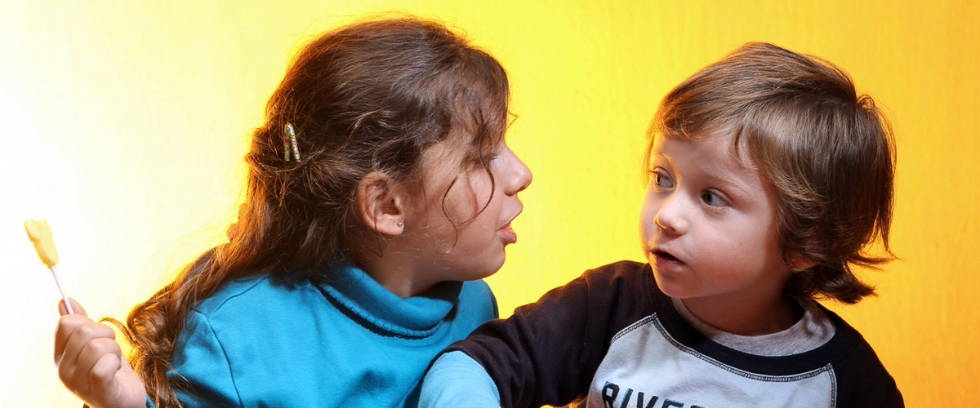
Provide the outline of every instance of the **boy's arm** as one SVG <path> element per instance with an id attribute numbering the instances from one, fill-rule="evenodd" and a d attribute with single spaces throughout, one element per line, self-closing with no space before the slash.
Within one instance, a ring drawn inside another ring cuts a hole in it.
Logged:
<path id="1" fill-rule="evenodd" d="M 584 395 L 615 334 L 648 312 L 649 284 L 654 285 L 651 274 L 640 264 L 623 262 L 589 271 L 566 285 L 548 292 L 537 302 L 518 308 L 511 318 L 487 322 L 465 339 L 449 347 L 447 351 L 461 351 L 480 364 L 496 385 L 502 407 L 535 407 L 543 405 L 565 405 Z M 430 374 L 444 373 L 443 377 L 425 380 L 429 385 L 422 391 L 440 393 L 447 389 L 464 398 L 471 388 L 479 385 L 479 373 L 463 375 L 458 368 L 453 371 L 438 371 Z M 486 394 L 485 390 L 474 392 L 474 397 Z"/>
<path id="2" fill-rule="evenodd" d="M 844 362 L 839 363 L 835 370 L 838 386 L 838 407 L 844 408 L 851 407 L 864 407 L 871 406 L 887 408 L 901 408 L 905 406 L 903 397 L 894 380 L 882 364 L 869 344 L 855 332 L 858 337 L 858 344 L 855 349 Z"/>

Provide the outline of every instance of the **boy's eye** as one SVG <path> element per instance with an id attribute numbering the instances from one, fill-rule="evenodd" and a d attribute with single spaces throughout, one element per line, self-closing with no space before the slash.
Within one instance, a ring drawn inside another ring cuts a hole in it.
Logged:
<path id="1" fill-rule="evenodd" d="M 713 192 L 708 191 L 701 194 L 701 198 L 704 203 L 709 206 L 714 207 L 718 207 L 727 206 L 728 202 L 718 194 Z"/>
<path id="2" fill-rule="evenodd" d="M 655 186 L 662 188 L 673 188 L 673 182 L 663 168 L 657 168 L 652 171 L 652 181 Z"/>

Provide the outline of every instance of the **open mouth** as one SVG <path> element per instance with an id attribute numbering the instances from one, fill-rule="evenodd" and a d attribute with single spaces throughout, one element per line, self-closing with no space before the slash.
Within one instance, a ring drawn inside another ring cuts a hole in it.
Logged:
<path id="1" fill-rule="evenodd" d="M 669 253 L 661 250 L 652 250 L 652 254 L 658 258 L 665 261 L 678 263 L 681 261 Z"/>

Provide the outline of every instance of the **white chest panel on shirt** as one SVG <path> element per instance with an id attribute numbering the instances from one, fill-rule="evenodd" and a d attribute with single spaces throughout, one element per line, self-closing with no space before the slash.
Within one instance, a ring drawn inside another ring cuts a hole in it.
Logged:
<path id="1" fill-rule="evenodd" d="M 728 365 L 677 342 L 667 332 L 654 314 L 624 329 L 614 337 L 607 354 L 597 370 L 585 406 L 593 408 L 611 407 L 620 408 L 663 408 L 777 407 L 804 408 L 822 407 L 833 408 L 835 404 L 836 378 L 830 366 L 807 372 L 784 376 L 760 375 Z"/>

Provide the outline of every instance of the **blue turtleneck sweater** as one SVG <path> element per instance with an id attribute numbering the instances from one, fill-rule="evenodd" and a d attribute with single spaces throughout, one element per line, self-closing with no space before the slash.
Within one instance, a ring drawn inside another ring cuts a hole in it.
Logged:
<path id="1" fill-rule="evenodd" d="M 190 312 L 177 342 L 169 375 L 172 382 L 186 381 L 191 387 L 189 391 L 178 390 L 176 394 L 185 407 L 413 407 L 417 405 L 420 381 L 429 363 L 443 348 L 467 335 L 480 324 L 497 316 L 496 302 L 485 282 L 445 282 L 426 295 L 403 299 L 388 291 L 357 267 L 334 264 L 329 280 L 288 282 L 265 275 L 234 280 Z"/>

